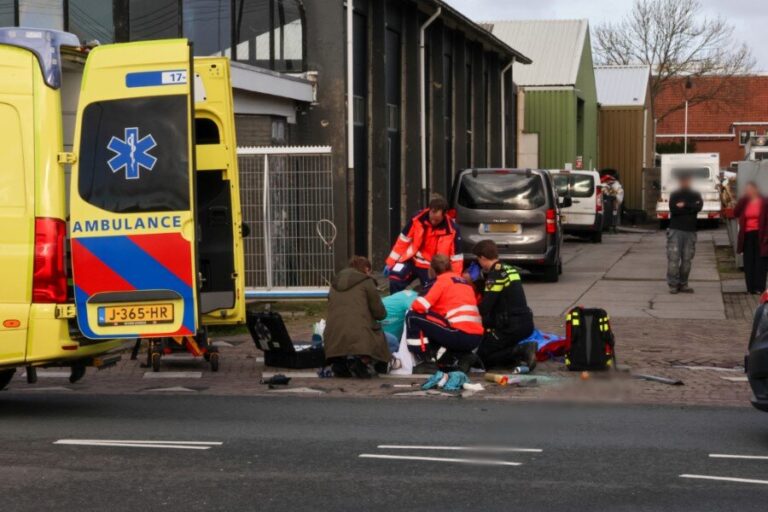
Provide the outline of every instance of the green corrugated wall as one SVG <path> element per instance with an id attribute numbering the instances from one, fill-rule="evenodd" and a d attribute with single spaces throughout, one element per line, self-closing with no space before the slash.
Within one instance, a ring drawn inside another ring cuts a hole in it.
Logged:
<path id="1" fill-rule="evenodd" d="M 575 88 L 571 87 L 545 89 L 525 88 L 525 132 L 539 134 L 539 168 L 563 168 L 566 162 L 575 164 L 576 156 L 582 155 L 584 168 L 599 168 L 598 155 L 598 118 L 597 97 L 590 40 L 587 34 Z M 577 97 L 584 101 L 583 136 L 583 148 L 577 148 Z"/>
<path id="2" fill-rule="evenodd" d="M 576 98 L 574 90 L 525 90 L 525 131 L 529 133 L 538 133 L 539 147 L 539 168 L 563 168 L 565 162 L 574 162 L 576 151 Z"/>

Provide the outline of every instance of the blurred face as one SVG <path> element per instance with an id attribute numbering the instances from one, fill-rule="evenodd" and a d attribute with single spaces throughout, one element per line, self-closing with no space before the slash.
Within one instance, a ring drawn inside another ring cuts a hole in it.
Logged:
<path id="1" fill-rule="evenodd" d="M 490 271 L 491 268 L 495 262 L 495 261 L 487 258 L 483 256 L 480 256 L 476 258 L 479 265 L 480 265 L 482 269 L 486 272 Z"/>
<path id="2" fill-rule="evenodd" d="M 758 197 L 759 193 L 759 192 L 755 185 L 750 183 L 745 188 L 745 195 L 750 198 L 754 198 Z"/>
<path id="3" fill-rule="evenodd" d="M 681 177 L 679 181 L 680 187 L 680 188 L 684 189 L 688 189 L 691 185 L 691 181 L 690 177 Z"/>
<path id="4" fill-rule="evenodd" d="M 434 226 L 441 224 L 444 220 L 445 216 L 445 212 L 443 210 L 431 209 L 429 212 L 429 219 L 430 223 Z"/>

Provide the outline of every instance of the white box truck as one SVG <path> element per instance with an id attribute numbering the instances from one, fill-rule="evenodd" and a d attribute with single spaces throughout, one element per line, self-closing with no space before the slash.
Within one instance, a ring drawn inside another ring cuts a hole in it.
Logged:
<path id="1" fill-rule="evenodd" d="M 692 187 L 702 195 L 703 203 L 703 209 L 698 215 L 699 219 L 717 222 L 721 217 L 722 206 L 718 186 L 718 182 L 720 170 L 719 163 L 719 153 L 690 153 L 686 154 L 661 154 L 661 191 L 660 198 L 657 204 L 657 218 L 662 226 L 668 223 L 670 214 L 669 205 L 669 195 L 678 188 L 678 181 L 681 176 L 689 176 L 692 180 Z"/>

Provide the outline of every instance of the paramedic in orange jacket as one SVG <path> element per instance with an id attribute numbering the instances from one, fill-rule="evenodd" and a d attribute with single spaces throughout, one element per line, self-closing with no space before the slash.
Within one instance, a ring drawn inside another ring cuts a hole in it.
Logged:
<path id="1" fill-rule="evenodd" d="M 427 287 L 431 282 L 429 275 L 430 262 L 435 254 L 446 254 L 449 258 L 454 273 L 461 274 L 463 267 L 463 256 L 461 245 L 461 237 L 454 220 L 447 214 L 449 207 L 445 198 L 435 195 L 427 207 L 409 221 L 397 239 L 386 262 L 383 274 L 389 278 L 391 295 L 403 290 L 414 280 L 419 279 L 423 287 Z"/>
<path id="2" fill-rule="evenodd" d="M 414 352 L 428 352 L 433 355 L 441 347 L 455 353 L 467 353 L 473 351 L 480 345 L 484 332 L 482 321 L 477 305 L 473 286 L 451 268 L 450 258 L 442 254 L 438 254 L 433 257 L 430 268 L 432 277 L 435 281 L 425 295 L 416 299 L 406 317 L 407 341 L 410 350 Z"/>

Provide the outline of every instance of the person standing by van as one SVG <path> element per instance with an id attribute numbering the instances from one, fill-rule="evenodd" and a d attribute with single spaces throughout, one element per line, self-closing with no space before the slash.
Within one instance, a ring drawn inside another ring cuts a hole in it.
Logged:
<path id="1" fill-rule="evenodd" d="M 463 255 L 461 247 L 461 237 L 454 219 L 448 215 L 449 205 L 443 197 L 434 195 L 427 208 L 421 211 L 408 222 L 397 239 L 386 261 L 383 274 L 389 278 L 390 293 L 394 294 L 407 288 L 410 283 L 418 278 L 424 288 L 430 284 L 429 270 L 432 259 L 436 254 L 443 254 L 449 257 L 453 272 L 461 274 L 463 267 Z"/>
<path id="2" fill-rule="evenodd" d="M 679 188 L 670 195 L 669 203 L 670 211 L 670 221 L 667 233 L 667 255 L 668 263 L 667 278 L 670 294 L 685 293 L 693 293 L 693 289 L 689 287 L 688 282 L 697 239 L 697 214 L 703 209 L 703 200 L 701 194 L 691 188 L 691 177 L 684 174 L 679 177 Z"/>
<path id="3" fill-rule="evenodd" d="M 762 196 L 756 183 L 750 181 L 745 187 L 743 196 L 739 200 L 734 209 L 734 215 L 738 217 L 739 229 L 737 248 L 737 253 L 743 254 L 743 260 L 746 286 L 749 294 L 760 294 L 765 291 L 768 272 L 768 199 Z"/>

